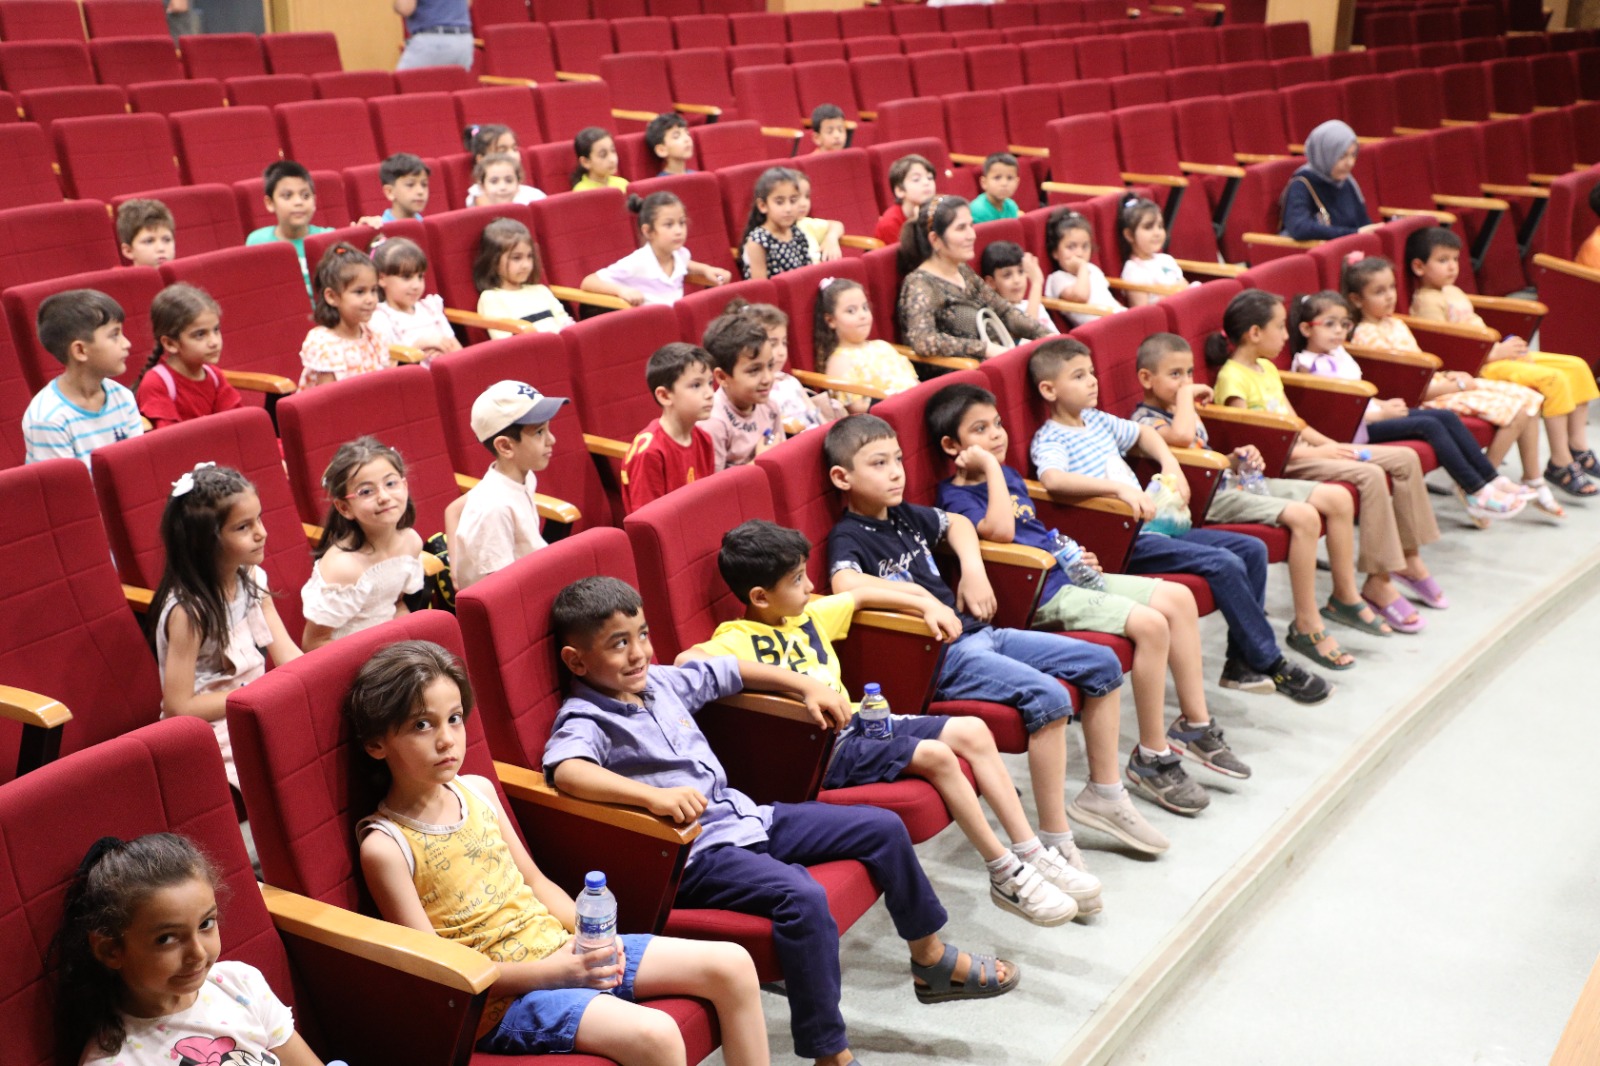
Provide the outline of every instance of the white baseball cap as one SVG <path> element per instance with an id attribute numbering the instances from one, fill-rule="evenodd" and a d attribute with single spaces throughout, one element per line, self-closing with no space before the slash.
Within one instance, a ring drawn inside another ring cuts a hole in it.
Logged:
<path id="1" fill-rule="evenodd" d="M 503 380 L 489 387 L 474 401 L 471 411 L 471 427 L 474 434 L 480 441 L 488 441 L 512 425 L 537 425 L 549 422 L 568 400 L 560 397 L 546 397 L 530 385 L 512 380 Z"/>

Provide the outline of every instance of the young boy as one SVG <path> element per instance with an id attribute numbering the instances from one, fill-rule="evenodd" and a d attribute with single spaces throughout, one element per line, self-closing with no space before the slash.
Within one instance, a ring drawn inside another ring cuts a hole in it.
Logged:
<path id="1" fill-rule="evenodd" d="M 842 1014 L 838 932 L 824 893 L 803 866 L 834 859 L 855 859 L 865 864 L 882 891 L 899 936 L 910 944 L 914 991 L 921 1002 L 996 996 L 1014 988 L 1021 973 L 1015 964 L 944 945 L 938 935 L 948 916 L 923 873 L 901 819 L 884 809 L 815 803 L 760 805 L 728 786 L 726 772 L 692 717 L 706 704 L 739 692 L 747 685 L 800 698 L 818 725 L 832 727 L 849 721 L 849 702 L 826 685 L 792 670 L 724 657 L 687 663 L 681 667 L 653 666 L 648 626 L 637 591 L 615 578 L 589 577 L 562 589 L 552 607 L 554 633 L 562 661 L 575 678 L 544 751 L 543 769 L 554 786 L 579 798 L 641 807 L 682 824 L 698 822 L 702 830 L 693 844 L 676 897 L 677 906 L 729 910 L 771 919 L 775 949 L 786 983 L 796 1055 L 831 1066 L 852 1060 Z"/>
<path id="2" fill-rule="evenodd" d="M 458 523 L 449 541 L 452 576 L 457 592 L 544 546 L 535 500 L 537 473 L 548 466 L 556 440 L 548 424 L 568 399 L 544 396 L 526 383 L 507 380 L 490 385 L 472 404 L 470 421 L 473 432 L 495 459 L 478 484 L 465 494 Z"/>
<path id="3" fill-rule="evenodd" d="M 897 159 L 891 166 L 887 177 L 895 204 L 880 216 L 873 235 L 885 244 L 897 246 L 900 242 L 901 230 L 908 216 L 936 194 L 936 177 L 933 166 L 926 158 L 916 154 L 910 154 Z"/>
<path id="4" fill-rule="evenodd" d="M 395 153 L 384 160 L 379 167 L 383 193 L 391 205 L 381 216 L 382 223 L 405 219 L 421 219 L 429 201 L 430 193 L 429 186 L 431 170 L 420 157 L 409 153 Z"/>
<path id="5" fill-rule="evenodd" d="M 1569 355 L 1529 351 L 1526 340 L 1508 336 L 1493 346 L 1477 376 L 1487 379 L 1514 383 L 1536 390 L 1545 398 L 1541 410 L 1551 457 L 1543 478 L 1569 491 L 1579 480 L 1573 476 L 1574 468 L 1591 477 L 1600 475 L 1600 461 L 1587 444 L 1589 403 L 1600 397 L 1594 372 L 1583 359 Z M 1466 294 L 1455 283 L 1460 273 L 1461 239 L 1453 232 L 1440 226 L 1415 230 L 1407 240 L 1405 255 L 1416 285 L 1410 311 L 1419 318 L 1487 329 Z"/>
<path id="6" fill-rule="evenodd" d="M 1043 272 L 1036 258 L 1011 241 L 995 241 L 986 246 L 980 258 L 980 274 L 988 286 L 996 291 L 1017 310 L 1037 322 L 1052 335 L 1059 332 L 1042 303 Z"/>
<path id="7" fill-rule="evenodd" d="M 714 1005 L 728 1066 L 768 1066 L 769 1054 L 756 971 L 746 951 L 734 945 L 621 933 L 612 945 L 578 953 L 573 942 L 576 912 L 574 900 L 539 870 L 513 828 L 490 780 L 457 773 L 466 751 L 466 719 L 473 709 L 472 691 L 462 662 L 437 643 L 417 640 L 393 643 L 377 651 L 357 674 L 345 704 L 345 717 L 365 753 L 379 764 L 390 782 L 383 802 L 357 826 L 362 877 L 381 915 L 388 921 L 463 944 L 495 960 L 498 970 L 474 1038 L 477 1050 L 509 1054 L 584 1053 L 625 1062 L 642 1047 L 657 1048 L 666 1061 L 683 1061 L 682 1036 L 667 1016 L 636 1004 L 638 999 L 677 994 L 703 997 Z"/>
<path id="8" fill-rule="evenodd" d="M 702 425 L 714 444 L 714 470 L 750 463 L 759 454 L 787 439 L 781 412 L 770 396 L 775 377 L 772 358 L 765 352 L 767 333 L 758 321 L 748 315 L 724 314 L 709 325 L 704 336 L 704 345 L 711 358 L 717 390 L 710 415 Z"/>
<path id="9" fill-rule="evenodd" d="M 1053 926 L 1100 907 L 1098 879 L 1071 866 L 1058 850 L 1044 847 L 1028 823 L 1014 785 L 986 725 L 978 718 L 914 714 L 892 716 L 892 735 L 885 739 L 863 737 L 854 718 L 839 734 L 821 787 L 832 789 L 898 780 L 910 774 L 929 781 L 988 868 L 991 899 L 996 905 L 1042 926 Z M 831 641 L 847 637 L 855 611 L 874 608 L 920 614 L 936 640 L 954 640 L 962 631 L 956 612 L 938 602 L 895 587 L 867 586 L 842 594 L 811 599 L 812 584 L 805 571 L 812 546 L 803 533 L 754 519 L 725 534 L 717 561 L 722 577 L 745 608 L 745 618 L 720 624 L 711 639 L 683 652 L 678 661 L 732 654 L 740 659 L 781 666 L 817 679 L 848 699 Z M 1014 844 L 1007 851 L 991 828 L 978 802 L 981 791 Z M 974 771 L 978 792 L 962 772 L 957 759 L 965 759 Z"/>
<path id="10" fill-rule="evenodd" d="M 1204 519 L 1211 524 L 1256 523 L 1283 526 L 1290 534 L 1288 561 L 1296 617 L 1287 634 L 1290 646 L 1331 669 L 1346 669 L 1355 662 L 1324 629 L 1322 618 L 1348 617 L 1350 612 L 1362 613 L 1364 606 L 1355 580 L 1354 505 L 1350 493 L 1340 486 L 1307 480 L 1260 477 L 1261 495 L 1239 486 L 1216 491 Z M 1211 401 L 1212 389 L 1193 381 L 1194 355 L 1188 342 L 1173 333 L 1157 333 L 1144 340 L 1138 349 L 1136 366 L 1144 400 L 1133 410 L 1133 422 L 1153 428 L 1170 447 L 1208 447 L 1208 434 L 1196 408 Z M 1317 544 L 1323 532 L 1324 519 L 1334 587 L 1332 601 L 1320 613 L 1316 597 Z M 1249 444 L 1232 453 L 1235 470 L 1261 469 L 1261 454 Z"/>
<path id="11" fill-rule="evenodd" d="M 853 415 L 833 424 L 823 445 L 830 481 L 844 494 L 845 512 L 828 536 L 831 591 L 842 593 L 875 586 L 907 591 L 957 611 L 963 633 L 948 646 L 936 685 L 935 700 L 975 699 L 1016 706 L 1029 735 L 1028 755 L 1042 841 L 1082 869 L 1065 806 L 1066 746 L 1064 729 L 1074 710 L 1060 679 L 1080 688 L 1091 781 L 1071 804 L 1075 817 L 1150 855 L 1165 851 L 1170 843 L 1134 809 L 1116 769 L 1122 671 L 1111 649 L 1053 634 L 993 628 L 987 623 L 997 607 L 979 552 L 979 540 L 969 519 L 942 510 L 903 503 L 904 475 L 899 444 L 892 426 L 874 415 Z M 961 577 L 954 593 L 940 576 L 931 549 L 946 542 L 959 558 Z"/>
<path id="12" fill-rule="evenodd" d="M 977 223 L 1020 217 L 1020 209 L 1013 198 L 1020 183 L 1018 158 L 1007 152 L 999 152 L 988 155 L 978 182 L 984 193 L 971 203 L 972 222 Z"/>
<path id="13" fill-rule="evenodd" d="M 660 176 L 692 173 L 689 163 L 693 160 L 695 149 L 687 121 L 680 115 L 670 112 L 659 114 L 648 123 L 644 137 L 646 146 L 653 156 L 661 161 Z"/>
<path id="14" fill-rule="evenodd" d="M 313 224 L 312 219 L 317 209 L 316 193 L 309 171 L 297 162 L 280 159 L 268 165 L 263 172 L 265 205 L 277 218 L 276 224 L 252 231 L 246 238 L 246 245 L 258 245 L 280 240 L 292 243 L 298 257 L 309 296 L 311 292 L 311 277 L 305 254 L 305 238 L 309 235 L 328 232 L 330 228 Z"/>
<path id="15" fill-rule="evenodd" d="M 815 153 L 840 151 L 849 145 L 849 130 L 843 110 L 839 106 L 829 103 L 821 103 L 812 111 L 810 122 Z"/>
<path id="16" fill-rule="evenodd" d="M 116 227 L 121 253 L 134 266 L 156 267 L 175 258 L 175 222 L 169 209 L 161 201 L 150 199 L 133 199 L 124 202 L 117 210 Z"/>
<path id="17" fill-rule="evenodd" d="M 1159 463 L 1163 472 L 1175 478 L 1179 494 L 1187 503 L 1188 485 L 1175 457 L 1155 429 L 1098 411 L 1098 388 L 1088 348 L 1074 338 L 1058 338 L 1039 345 L 1029 358 L 1030 381 L 1051 408 L 1051 418 L 1035 433 L 1029 455 L 1043 485 L 1054 494 L 1066 496 L 1114 496 L 1127 504 L 1138 518 L 1153 516 L 1154 504 L 1122 457 L 1131 449 Z M 1267 556 L 1260 541 L 1243 535 L 1197 527 L 1181 537 L 1148 534 L 1137 537 L 1129 559 L 1129 571 L 1142 574 L 1182 572 L 1204 577 L 1229 626 L 1228 649 L 1220 683 L 1222 687 L 1257 693 L 1279 692 L 1303 704 L 1321 703 L 1333 690 L 1324 679 L 1286 660 L 1279 649 L 1264 613 Z"/>
<path id="18" fill-rule="evenodd" d="M 1197 608 L 1192 595 L 1182 584 L 1129 575 L 1102 573 L 1093 555 L 1040 521 L 1022 477 L 1004 462 L 1009 442 L 992 394 L 974 385 L 951 385 L 932 397 L 924 413 L 930 436 L 955 465 L 955 474 L 938 485 L 937 505 L 970 520 L 982 539 L 1037 547 L 1056 556 L 1059 564 L 1045 574 L 1031 626 L 1038 629 L 1104 632 L 1127 637 L 1134 645 L 1131 674 L 1140 741 L 1130 756 L 1125 775 L 1136 791 L 1175 813 L 1193 814 L 1210 804 L 1206 791 L 1189 779 L 1171 748 L 1228 777 L 1245 778 L 1252 772 L 1229 748 L 1206 710 Z M 1164 732 L 1165 679 L 1169 662 L 1181 714 Z"/>
<path id="19" fill-rule="evenodd" d="M 34 397 L 24 412 L 22 426 L 27 464 L 54 458 L 77 458 L 89 465 L 91 452 L 97 447 L 142 434 L 143 425 L 133 393 L 112 379 L 125 371 L 130 342 L 123 333 L 124 311 L 112 298 L 96 290 L 80 289 L 50 295 L 39 307 L 36 328 L 41 345 L 66 368 Z"/>
<path id="20" fill-rule="evenodd" d="M 703 422 L 713 413 L 713 369 L 711 357 L 703 348 L 683 342 L 672 342 L 657 350 L 647 362 L 646 381 L 662 410 L 660 415 L 636 435 L 628 449 L 621 474 L 621 491 L 626 513 L 631 513 L 654 499 L 715 471 L 715 448 Z"/>

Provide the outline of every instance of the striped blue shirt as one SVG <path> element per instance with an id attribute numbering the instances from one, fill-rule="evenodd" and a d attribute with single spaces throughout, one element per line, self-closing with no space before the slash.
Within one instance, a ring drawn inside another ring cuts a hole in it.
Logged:
<path id="1" fill-rule="evenodd" d="M 1070 427 L 1054 420 L 1046 421 L 1034 435 L 1030 449 L 1030 458 L 1038 475 L 1053 469 L 1071 474 L 1122 481 L 1139 489 L 1139 482 L 1121 456 L 1139 439 L 1139 426 L 1134 422 L 1108 414 L 1096 408 L 1086 408 L 1081 413 L 1084 426 Z"/>
<path id="2" fill-rule="evenodd" d="M 27 464 L 54 458 L 78 458 L 88 465 L 90 454 L 95 448 L 142 434 L 143 425 L 133 392 L 113 380 L 107 379 L 102 382 L 104 401 L 98 411 L 88 411 L 67 400 L 59 388 L 59 381 L 52 381 L 33 398 L 23 416 L 23 433 Z"/>

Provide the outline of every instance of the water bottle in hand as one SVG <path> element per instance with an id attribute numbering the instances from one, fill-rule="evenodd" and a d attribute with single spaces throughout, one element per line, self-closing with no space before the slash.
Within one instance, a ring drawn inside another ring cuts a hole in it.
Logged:
<path id="1" fill-rule="evenodd" d="M 1087 563 L 1083 557 L 1084 553 L 1082 548 L 1076 541 L 1058 531 L 1052 530 L 1053 545 L 1052 552 L 1063 572 L 1071 583 L 1077 586 L 1094 590 L 1103 590 L 1105 586 L 1104 578 L 1100 571 Z"/>
<path id="2" fill-rule="evenodd" d="M 576 934 L 574 938 L 574 952 L 583 953 L 599 948 L 615 948 L 617 927 L 617 900 L 607 887 L 606 875 L 600 871 L 592 871 L 586 874 L 584 891 L 576 898 Z"/>
<path id="3" fill-rule="evenodd" d="M 1231 467 L 1223 471 L 1218 492 L 1225 492 L 1243 489 L 1240 475 Z"/>
<path id="4" fill-rule="evenodd" d="M 1259 470 L 1247 466 L 1241 470 L 1239 477 L 1240 486 L 1243 491 L 1260 496 L 1269 496 L 1270 492 L 1263 473 Z"/>
<path id="5" fill-rule="evenodd" d="M 886 740 L 891 738 L 893 730 L 889 702 L 882 696 L 880 685 L 876 683 L 869 683 L 864 686 L 863 695 L 858 711 L 862 736 L 867 739 Z"/>

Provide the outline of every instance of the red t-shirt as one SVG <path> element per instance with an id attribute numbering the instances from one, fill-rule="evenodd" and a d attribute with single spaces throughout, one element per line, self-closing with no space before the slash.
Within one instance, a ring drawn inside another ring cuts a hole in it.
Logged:
<path id="1" fill-rule="evenodd" d="M 883 213 L 877 223 L 874 236 L 888 246 L 898 246 L 902 228 L 906 220 L 906 215 L 902 206 L 897 203 Z"/>
<path id="2" fill-rule="evenodd" d="M 144 374 L 138 385 L 136 398 L 140 411 L 156 429 L 210 414 L 234 409 L 242 406 L 242 398 L 235 388 L 214 367 L 206 366 L 203 378 L 196 382 L 159 364 Z"/>
<path id="3" fill-rule="evenodd" d="M 624 462 L 621 489 L 626 512 L 630 513 L 670 491 L 714 472 L 714 445 L 709 435 L 696 425 L 692 432 L 692 442 L 687 446 L 678 444 L 662 427 L 660 419 L 655 419 L 634 438 Z"/>

